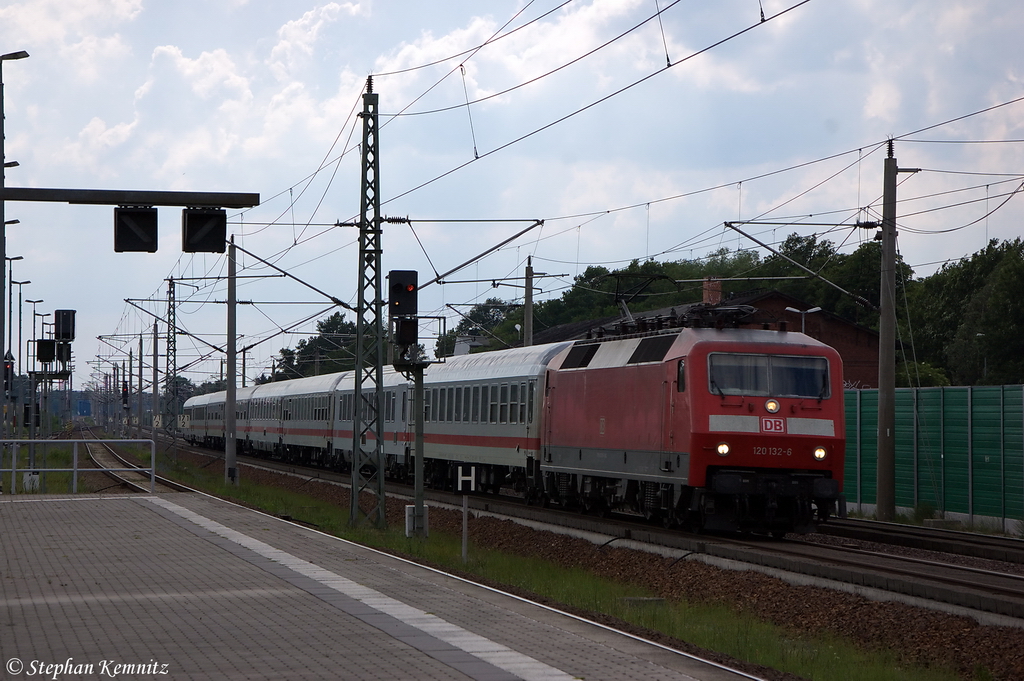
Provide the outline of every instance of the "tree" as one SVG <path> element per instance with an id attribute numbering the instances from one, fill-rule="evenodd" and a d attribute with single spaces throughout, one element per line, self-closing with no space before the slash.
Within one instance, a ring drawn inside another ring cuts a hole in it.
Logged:
<path id="1" fill-rule="evenodd" d="M 161 401 L 163 405 L 163 414 L 169 414 L 182 413 L 182 407 L 185 401 L 197 393 L 197 388 L 193 382 L 184 376 L 176 376 L 172 384 L 165 387 Z"/>
<path id="2" fill-rule="evenodd" d="M 510 301 L 506 301 L 496 297 L 487 299 L 484 303 L 474 305 L 457 324 L 454 328 L 442 335 L 435 346 L 435 356 L 440 357 L 451 356 L 454 352 L 457 337 L 468 335 L 477 330 L 475 335 L 484 335 L 495 334 L 495 329 L 510 317 L 510 312 L 513 308 L 520 307 Z M 498 343 L 497 347 L 507 347 L 502 343 Z M 519 311 L 518 319 L 522 319 L 522 315 Z M 508 346 L 515 345 L 513 340 Z M 486 331 L 481 334 L 479 330 Z"/>
<path id="3" fill-rule="evenodd" d="M 299 340 L 295 348 L 280 348 L 278 360 L 270 377 L 262 376 L 256 380 L 256 384 L 272 381 L 278 381 L 350 370 L 354 368 L 356 324 L 345 320 L 343 313 L 338 312 L 316 322 L 317 335 Z"/>
<path id="4" fill-rule="evenodd" d="M 294 358 L 295 369 L 303 376 L 308 376 L 352 370 L 355 362 L 355 341 L 357 330 L 356 323 L 345 321 L 343 313 L 337 312 L 316 323 L 318 335 L 301 340 L 297 343 Z"/>
<path id="5" fill-rule="evenodd" d="M 969 336 L 973 330 L 981 366 L 981 375 L 977 382 L 983 384 L 1016 384 L 1024 382 L 1024 255 L 1019 248 L 1009 248 L 978 296 L 985 296 L 984 302 L 978 306 L 977 326 L 971 328 L 964 324 L 967 330 L 962 336 Z"/>
<path id="6" fill-rule="evenodd" d="M 1006 353 L 1019 352 L 1020 346 L 1013 334 L 1022 301 L 1024 282 L 1012 279 L 1019 268 L 1024 244 L 1019 238 L 1012 241 L 990 241 L 986 248 L 956 262 L 948 263 L 931 276 L 917 281 L 908 287 L 908 302 L 918 360 L 946 368 L 955 384 L 972 385 L 980 381 L 989 382 L 1014 373 L 1014 358 Z"/>

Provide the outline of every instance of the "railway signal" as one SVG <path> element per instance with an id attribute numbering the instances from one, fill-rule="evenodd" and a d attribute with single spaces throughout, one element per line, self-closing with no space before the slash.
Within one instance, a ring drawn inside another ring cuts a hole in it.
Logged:
<path id="1" fill-rule="evenodd" d="M 4 359 L 3 364 L 4 378 L 3 376 L 5 394 L 9 394 L 13 387 L 14 371 L 14 359 L 10 352 L 8 352 Z"/>
<path id="2" fill-rule="evenodd" d="M 213 208 L 187 208 L 182 211 L 182 251 L 188 253 L 204 252 L 215 253 L 225 253 L 227 237 L 227 223 L 226 210 Z"/>
<path id="3" fill-rule="evenodd" d="M 418 341 L 418 327 L 419 321 L 417 317 L 418 300 L 418 272 L 411 270 L 391 270 L 388 275 L 389 285 L 389 317 L 393 323 L 393 338 L 396 346 L 394 365 L 399 366 L 406 366 L 412 363 Z"/>
<path id="4" fill-rule="evenodd" d="M 418 272 L 406 270 L 391 270 L 388 276 L 390 288 L 389 307 L 389 313 L 390 317 L 411 316 L 417 315 L 418 293 Z"/>
<path id="5" fill-rule="evenodd" d="M 54 334 L 55 339 L 59 341 L 75 341 L 75 322 L 76 310 L 55 310 L 54 317 L 55 321 Z"/>
<path id="6" fill-rule="evenodd" d="M 158 245 L 157 209 L 153 207 L 141 207 L 122 206 L 115 208 L 114 217 L 115 221 L 114 244 L 114 252 L 156 252 Z"/>

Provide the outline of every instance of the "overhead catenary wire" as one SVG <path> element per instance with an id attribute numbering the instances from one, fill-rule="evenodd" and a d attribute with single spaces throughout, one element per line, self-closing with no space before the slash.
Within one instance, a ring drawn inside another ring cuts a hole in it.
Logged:
<path id="1" fill-rule="evenodd" d="M 551 76 L 597 53 L 641 28 L 656 18 L 660 19 L 662 13 L 683 0 L 675 0 L 664 10 L 660 10 L 632 27 L 573 59 L 558 66 L 544 73 L 516 85 L 480 98 L 466 104 L 476 104 L 503 96 L 519 89 L 538 82 Z M 425 111 L 413 112 L 404 111 L 394 114 L 381 114 L 392 118 L 399 117 L 430 115 L 454 110 L 464 106 L 460 104 Z M 666 69 L 674 65 L 668 59 Z M 666 45 L 666 58 L 668 57 Z"/>
<path id="2" fill-rule="evenodd" d="M 907 141 L 918 141 L 916 140 L 904 140 Z M 648 204 L 651 202 L 649 201 L 644 202 L 647 204 Z M 937 210 L 941 210 L 939 209 L 934 209 Z M 436 273 L 436 269 L 435 267 L 435 271 Z M 553 217 L 552 219 L 554 219 Z"/>
<path id="3" fill-rule="evenodd" d="M 616 90 L 590 103 L 537 128 L 481 154 L 477 158 L 471 159 L 381 202 L 382 206 L 418 191 L 472 164 L 505 150 L 622 94 L 675 67 L 730 41 L 735 39 L 760 26 L 762 24 L 754 24 L 732 34 L 702 49 L 692 53 L 668 66 L 663 67 Z M 770 17 L 766 21 L 772 21 L 806 4 L 812 0 L 802 0 Z"/>

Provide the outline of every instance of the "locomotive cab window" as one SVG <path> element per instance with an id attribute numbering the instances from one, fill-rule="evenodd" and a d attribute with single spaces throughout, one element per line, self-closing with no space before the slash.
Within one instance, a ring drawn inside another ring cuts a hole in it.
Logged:
<path id="1" fill-rule="evenodd" d="M 677 392 L 685 392 L 685 387 L 686 383 L 685 378 L 685 358 L 683 358 L 678 361 L 677 370 Z"/>
<path id="2" fill-rule="evenodd" d="M 721 396 L 732 395 L 788 397 L 822 399 L 831 397 L 827 358 L 806 356 L 754 355 L 723 353 L 713 353 L 708 356 L 708 387 L 710 392 Z"/>

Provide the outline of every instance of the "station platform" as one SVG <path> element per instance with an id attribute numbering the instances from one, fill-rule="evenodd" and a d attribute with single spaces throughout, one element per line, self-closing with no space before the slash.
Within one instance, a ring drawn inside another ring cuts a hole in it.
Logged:
<path id="1" fill-rule="evenodd" d="M 119 678 L 230 679 L 477 680 L 672 680 L 729 681 L 754 678 L 454 577 L 205 495 L 179 493 L 163 495 L 73 496 L 43 495 L 0 495 L 0 678 L 83 679 Z"/>

